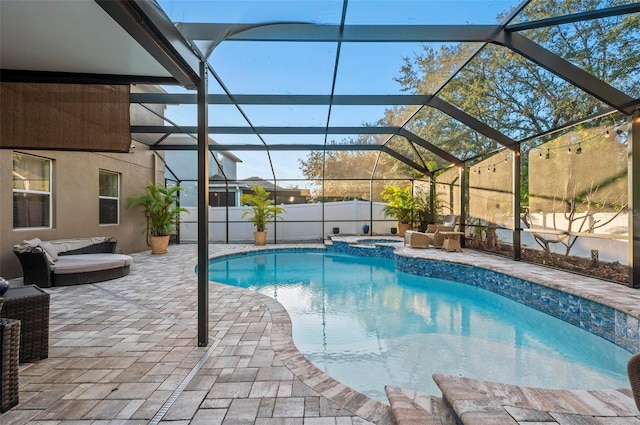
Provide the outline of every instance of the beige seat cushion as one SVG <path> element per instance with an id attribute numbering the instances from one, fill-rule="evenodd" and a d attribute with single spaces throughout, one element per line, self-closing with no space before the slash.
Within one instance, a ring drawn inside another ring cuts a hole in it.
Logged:
<path id="1" fill-rule="evenodd" d="M 124 267 L 132 263 L 132 257 L 127 255 L 106 253 L 98 253 L 96 254 L 80 254 L 76 255 L 60 256 L 56 262 L 51 267 L 54 274 L 63 274 L 80 273 L 97 271 Z"/>

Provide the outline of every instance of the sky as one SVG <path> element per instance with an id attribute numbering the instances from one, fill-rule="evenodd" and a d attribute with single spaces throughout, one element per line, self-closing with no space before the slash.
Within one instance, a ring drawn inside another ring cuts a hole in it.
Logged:
<path id="1" fill-rule="evenodd" d="M 209 62 L 224 85 L 234 94 L 331 94 L 338 43 L 324 42 L 303 43 L 265 42 L 226 42 L 221 43 L 210 56 Z M 343 0 L 212 0 L 159 0 L 160 5 L 174 22 L 235 22 L 248 23 L 282 21 L 309 22 L 334 25 L 340 22 Z M 436 24 L 495 23 L 497 14 L 519 3 L 512 0 L 493 1 L 477 0 L 406 1 L 402 0 L 349 0 L 345 24 Z M 420 43 L 342 43 L 334 94 L 401 94 L 401 86 L 393 79 L 399 77 L 404 57 L 412 57 L 423 48 Z M 280 106 L 242 105 L 243 110 L 254 126 L 327 126 L 328 106 Z M 332 108 L 329 126 L 357 126 L 375 122 L 382 117 L 387 106 L 337 106 Z M 274 178 L 265 152 L 235 151 L 235 155 L 244 162 L 238 164 L 238 179 L 254 176 Z M 304 179 L 298 163 L 308 152 L 274 152 L 271 157 L 279 179 Z M 234 105 L 210 105 L 209 110 L 209 126 L 247 126 L 246 122 Z M 168 106 L 166 116 L 179 125 L 197 125 L 196 105 Z M 267 144 L 288 143 L 325 143 L 324 135 L 304 136 L 264 135 L 263 139 Z M 212 134 L 214 140 L 222 144 L 263 144 L 257 136 Z M 209 93 L 225 93 L 215 79 L 209 77 Z M 169 92 L 185 92 L 180 87 L 164 87 Z M 328 136 L 330 142 L 347 136 Z"/>

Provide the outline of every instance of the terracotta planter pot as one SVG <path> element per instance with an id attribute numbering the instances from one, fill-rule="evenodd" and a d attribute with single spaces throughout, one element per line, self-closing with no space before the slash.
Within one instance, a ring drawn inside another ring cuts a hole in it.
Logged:
<path id="1" fill-rule="evenodd" d="M 166 254 L 169 242 L 170 236 L 150 236 L 150 242 L 152 250 L 152 254 Z"/>
<path id="2" fill-rule="evenodd" d="M 402 237 L 404 236 L 406 231 L 411 229 L 411 224 L 407 223 L 398 223 L 398 235 Z"/>
<path id="3" fill-rule="evenodd" d="M 265 231 L 259 232 L 261 231 L 255 231 L 254 234 L 254 240 L 255 245 L 260 245 L 258 246 L 264 245 L 266 244 L 267 232 Z"/>

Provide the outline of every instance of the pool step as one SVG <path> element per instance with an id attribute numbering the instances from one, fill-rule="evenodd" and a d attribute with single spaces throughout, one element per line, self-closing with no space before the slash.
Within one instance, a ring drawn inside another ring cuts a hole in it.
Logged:
<path id="1" fill-rule="evenodd" d="M 452 415 L 462 424 L 468 425 L 477 424 L 523 424 L 527 423 L 564 424 L 637 424 L 640 416 L 629 388 L 615 389 L 583 390 L 559 390 L 540 388 L 522 387 L 510 384 L 478 380 L 456 376 L 436 374 L 432 377 L 442 392 L 446 405 L 451 407 Z"/>
<path id="2" fill-rule="evenodd" d="M 429 395 L 393 386 L 385 386 L 385 391 L 389 400 L 394 418 L 397 425 L 456 425 L 456 423 L 442 399 Z"/>

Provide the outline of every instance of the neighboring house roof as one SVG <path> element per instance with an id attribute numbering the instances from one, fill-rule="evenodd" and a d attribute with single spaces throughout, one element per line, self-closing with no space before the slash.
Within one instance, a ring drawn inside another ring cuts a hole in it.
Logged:
<path id="1" fill-rule="evenodd" d="M 287 188 L 277 185 L 276 185 L 269 181 L 259 177 L 255 176 L 240 180 L 240 182 L 246 182 L 247 184 L 254 185 L 258 184 L 266 190 L 270 192 L 276 191 L 282 193 L 298 193 L 302 196 L 310 196 L 310 190 L 303 188 Z"/>
<path id="2" fill-rule="evenodd" d="M 286 190 L 283 187 L 276 185 L 273 183 L 260 177 L 254 176 L 240 180 L 238 181 L 243 182 L 249 183 L 252 185 L 258 184 L 268 191 L 279 190 Z"/>

